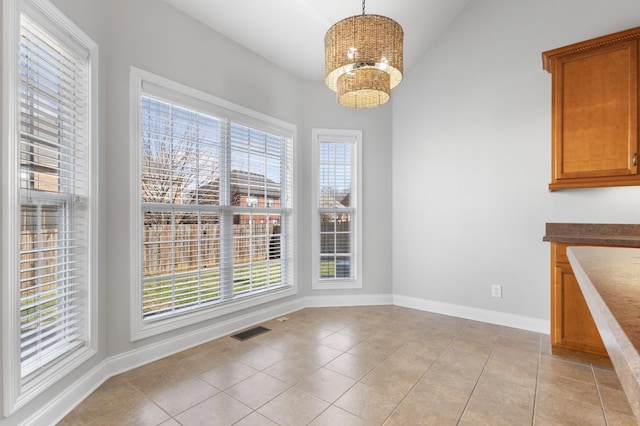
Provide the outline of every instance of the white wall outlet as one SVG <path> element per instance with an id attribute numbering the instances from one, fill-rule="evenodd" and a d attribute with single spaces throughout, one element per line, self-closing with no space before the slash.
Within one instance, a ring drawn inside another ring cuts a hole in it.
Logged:
<path id="1" fill-rule="evenodd" d="M 500 285 L 492 285 L 491 289 L 492 291 L 492 297 L 497 298 L 502 298 L 502 286 Z"/>

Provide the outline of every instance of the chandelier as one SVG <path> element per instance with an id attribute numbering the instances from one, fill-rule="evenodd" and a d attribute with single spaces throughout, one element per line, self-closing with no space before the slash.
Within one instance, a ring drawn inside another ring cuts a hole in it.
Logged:
<path id="1" fill-rule="evenodd" d="M 345 107 L 358 108 L 370 108 L 380 106 L 389 100 L 391 90 L 399 84 L 402 79 L 403 65 L 403 31 L 401 26 L 390 18 L 378 15 L 365 15 L 365 0 L 362 4 L 362 14 L 343 19 L 332 26 L 325 35 L 325 84 L 337 94 L 337 102 Z"/>

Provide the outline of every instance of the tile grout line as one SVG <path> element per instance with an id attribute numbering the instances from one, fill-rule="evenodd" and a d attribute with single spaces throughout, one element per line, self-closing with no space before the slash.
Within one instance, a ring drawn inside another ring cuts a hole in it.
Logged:
<path id="1" fill-rule="evenodd" d="M 536 423 L 537 402 L 538 398 L 538 387 L 540 371 L 540 367 L 542 359 L 542 349 L 543 351 L 542 342 L 542 336 L 540 336 L 539 339 L 538 356 L 538 360 L 536 370 L 536 377 L 534 389 L 534 397 L 532 415 L 532 420 L 531 422 L 532 426 Z"/>
<path id="2" fill-rule="evenodd" d="M 595 372 L 593 363 L 589 363 L 591 364 L 589 365 L 592 375 L 598 396 L 598 397 L 600 404 L 600 408 L 601 408 L 605 423 L 605 425 L 609 425 L 609 423 L 607 413 L 605 409 L 604 404 L 601 393 L 599 384 Z"/>
<path id="3" fill-rule="evenodd" d="M 460 424 L 464 416 L 467 411 L 469 404 L 476 390 L 478 383 L 484 372 L 487 364 L 490 358 L 493 353 L 499 338 L 504 332 L 504 328 L 501 328 L 500 332 L 493 343 L 491 350 L 488 355 L 477 379 L 470 394 L 459 418 L 457 424 Z"/>

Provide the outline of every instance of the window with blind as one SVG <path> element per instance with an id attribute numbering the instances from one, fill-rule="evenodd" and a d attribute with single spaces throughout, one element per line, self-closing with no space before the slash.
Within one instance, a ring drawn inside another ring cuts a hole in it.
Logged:
<path id="1" fill-rule="evenodd" d="M 138 117 L 136 141 L 139 170 L 138 188 L 140 261 L 137 317 L 142 320 L 132 338 L 166 330 L 168 324 L 180 326 L 234 310 L 268 298 L 283 297 L 282 290 L 292 290 L 292 156 L 293 130 L 290 126 L 262 116 L 234 110 L 232 105 L 168 81 L 158 82 L 159 77 L 134 69 Z"/>
<path id="2" fill-rule="evenodd" d="M 4 37 L 14 39 L 15 59 L 5 67 L 5 77 L 16 85 L 7 97 L 14 110 L 9 111 L 5 171 L 9 187 L 5 195 L 7 214 L 3 230 L 7 232 L 7 262 L 6 275 L 9 297 L 4 302 L 4 320 L 11 337 L 10 347 L 5 349 L 5 364 L 13 367 L 6 372 L 4 387 L 12 392 L 10 406 L 5 408 L 9 413 L 96 352 L 92 338 L 92 307 L 95 282 L 93 275 L 93 221 L 91 217 L 95 203 L 92 172 L 92 121 L 93 117 L 92 82 L 92 58 L 97 52 L 96 45 L 47 2 L 32 3 L 28 2 L 13 3 L 16 17 L 7 18 Z"/>
<path id="3" fill-rule="evenodd" d="M 357 288 L 362 287 L 362 281 L 360 276 L 362 255 L 361 230 L 362 217 L 361 206 L 360 144 L 362 136 L 361 131 L 314 129 L 312 133 L 313 147 L 313 182 L 312 193 L 314 205 L 312 226 L 313 238 L 313 285 L 314 289 Z"/>

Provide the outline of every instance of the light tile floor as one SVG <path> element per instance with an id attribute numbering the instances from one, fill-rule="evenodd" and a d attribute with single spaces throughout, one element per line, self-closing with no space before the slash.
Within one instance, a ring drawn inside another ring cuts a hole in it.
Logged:
<path id="1" fill-rule="evenodd" d="M 309 308 L 290 314 L 285 322 L 271 321 L 261 324 L 273 330 L 243 342 L 224 337 L 111 378 L 74 409 L 59 425 L 314 425 L 319 426 L 380 425 L 636 425 L 614 370 L 551 356 L 547 335 L 393 306 L 339 308 Z"/>

